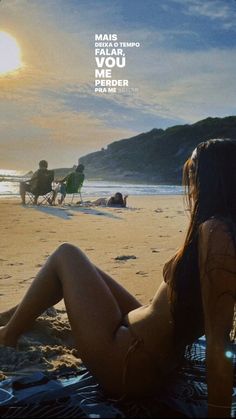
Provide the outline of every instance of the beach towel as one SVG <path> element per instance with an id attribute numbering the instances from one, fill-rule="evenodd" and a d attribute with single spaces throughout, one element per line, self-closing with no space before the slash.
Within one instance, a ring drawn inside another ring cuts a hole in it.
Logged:
<path id="1" fill-rule="evenodd" d="M 207 417 L 207 393 L 205 355 L 206 343 L 204 337 L 186 350 L 185 359 L 181 367 L 172 375 L 163 389 L 153 397 L 143 400 L 115 401 L 107 398 L 102 389 L 95 379 L 85 367 L 74 369 L 68 369 L 47 373 L 39 371 L 25 376 L 7 378 L 0 383 L 0 418 L 23 417 L 27 418 L 40 417 L 54 418 L 58 417 L 97 418 L 135 418 L 174 417 Z M 236 360 L 233 356 L 235 374 L 233 393 L 232 417 L 236 417 Z M 235 344 L 231 350 L 235 354 Z"/>

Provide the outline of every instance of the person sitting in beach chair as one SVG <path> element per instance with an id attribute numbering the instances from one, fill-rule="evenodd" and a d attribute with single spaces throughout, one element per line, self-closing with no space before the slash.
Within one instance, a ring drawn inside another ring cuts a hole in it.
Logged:
<path id="1" fill-rule="evenodd" d="M 37 205 L 39 196 L 44 197 L 40 203 L 41 205 L 45 201 L 50 200 L 50 194 L 53 195 L 52 187 L 52 183 L 54 179 L 54 171 L 48 169 L 48 164 L 46 160 L 41 160 L 39 163 L 39 169 L 34 173 L 29 181 L 25 182 L 20 182 L 20 195 L 22 200 L 22 204 L 25 205 L 26 201 L 26 195 L 28 195 L 31 202 L 35 205 Z"/>
<path id="2" fill-rule="evenodd" d="M 58 193 L 60 193 L 61 197 L 58 201 L 59 204 L 63 204 L 65 200 L 66 195 L 71 194 L 72 196 L 71 204 L 72 204 L 74 197 L 75 193 L 80 195 L 81 202 L 82 202 L 82 198 L 81 191 L 83 184 L 85 176 L 84 175 L 84 164 L 80 164 L 76 167 L 75 171 L 70 173 L 60 181 L 57 183 L 59 183 L 58 187 L 55 188 L 51 204 L 55 204 L 55 201 Z"/>
<path id="3" fill-rule="evenodd" d="M 163 267 L 163 282 L 149 303 L 144 305 L 116 281 L 87 258 L 83 251 L 68 243 L 61 244 L 48 259 L 31 284 L 27 293 L 5 326 L 0 328 L 0 345 L 15 347 L 21 335 L 32 327 L 33 321 L 48 308 L 64 299 L 76 347 L 84 363 L 109 396 L 116 399 L 150 397 L 154 391 L 162 390 L 177 367 L 181 365 L 187 346 L 192 344 L 202 335 L 206 334 L 207 356 L 206 360 L 208 395 L 208 414 L 201 417 L 230 417 L 231 413 L 233 378 L 233 359 L 235 355 L 231 346 L 236 327 L 234 319 L 236 295 L 236 141 L 223 139 L 215 139 L 200 143 L 185 163 L 183 171 L 183 180 L 186 187 L 189 216 L 189 224 L 184 241 L 179 249 Z"/>

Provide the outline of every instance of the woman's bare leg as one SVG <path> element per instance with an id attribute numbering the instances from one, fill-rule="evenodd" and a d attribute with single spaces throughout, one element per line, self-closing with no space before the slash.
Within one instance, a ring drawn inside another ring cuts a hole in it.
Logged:
<path id="1" fill-rule="evenodd" d="M 107 285 L 110 289 L 118 304 L 123 315 L 126 315 L 130 311 L 135 309 L 141 306 L 141 303 L 120 284 L 111 277 L 106 273 L 99 268 L 95 266 L 98 272 Z M 17 305 L 7 310 L 0 313 L 0 326 L 3 326 L 7 324 L 19 306 Z"/>
<path id="2" fill-rule="evenodd" d="M 111 291 L 119 306 L 121 312 L 124 317 L 129 312 L 141 306 L 141 303 L 131 294 L 120 284 L 111 277 L 106 273 L 99 268 L 97 266 L 96 268 L 98 272 L 101 276 L 103 280 L 104 280 Z"/>
<path id="3" fill-rule="evenodd" d="M 19 305 L 15 306 L 8 310 L 0 313 L 0 326 L 4 326 L 10 319 L 16 310 L 18 306 Z"/>
<path id="4" fill-rule="evenodd" d="M 25 205 L 25 198 L 27 186 L 25 185 L 27 185 L 26 182 L 20 182 L 20 185 L 19 192 L 22 200 L 22 204 Z"/>
<path id="5" fill-rule="evenodd" d="M 119 346 L 116 341 L 116 333 L 122 322 L 123 315 L 129 311 L 141 305 L 126 291 L 107 275 L 94 266 L 80 250 L 69 244 L 64 244 L 55 251 L 35 278 L 24 298 L 6 326 L 0 330 L 0 342 L 9 345 L 15 345 L 20 335 L 31 326 L 33 321 L 45 310 L 58 302 L 63 296 L 76 345 L 83 360 L 99 379 L 105 379 L 104 375 L 112 372 L 116 367 L 119 372 L 130 342 L 130 335 L 127 336 L 127 347 Z"/>
<path id="6" fill-rule="evenodd" d="M 4 334 L 5 344 L 11 346 L 15 346 L 20 335 L 31 328 L 36 318 L 48 308 L 60 301 L 63 297 L 62 288 L 61 284 L 57 278 L 57 276 L 53 266 L 54 261 L 57 251 L 53 255 L 49 257 L 47 261 L 35 278 L 22 301 L 19 305 L 2 314 L 4 316 L 9 318 L 5 328 L 1 330 L 0 337 L 0 344 L 1 342 L 1 334 Z"/>

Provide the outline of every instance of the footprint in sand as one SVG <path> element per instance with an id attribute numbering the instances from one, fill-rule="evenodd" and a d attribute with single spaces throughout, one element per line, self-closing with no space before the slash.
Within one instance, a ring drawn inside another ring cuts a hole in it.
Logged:
<path id="1" fill-rule="evenodd" d="M 148 273 L 143 271 L 138 271 L 137 270 L 136 275 L 146 276 L 144 277 L 148 276 Z"/>
<path id="2" fill-rule="evenodd" d="M 130 259 L 136 259 L 138 258 L 134 255 L 120 255 L 122 256 L 118 256 L 114 258 L 115 260 L 120 261 L 126 261 Z"/>
<path id="3" fill-rule="evenodd" d="M 0 279 L 8 279 L 12 278 L 12 276 L 7 274 L 0 276 Z"/>
<path id="4" fill-rule="evenodd" d="M 21 262 L 16 262 L 14 263 L 8 263 L 7 266 L 20 266 L 25 264 Z"/>
<path id="5" fill-rule="evenodd" d="M 25 279 L 21 281 L 18 282 L 21 284 L 22 284 L 29 281 L 31 279 Z"/>

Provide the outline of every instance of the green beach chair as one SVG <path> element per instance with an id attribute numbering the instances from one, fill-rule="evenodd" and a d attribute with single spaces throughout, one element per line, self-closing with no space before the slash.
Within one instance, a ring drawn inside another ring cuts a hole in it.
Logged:
<path id="1" fill-rule="evenodd" d="M 66 183 L 66 195 L 72 195 L 72 198 L 70 204 L 72 204 L 74 199 L 74 195 L 77 194 L 81 195 L 80 196 L 81 202 L 82 204 L 82 199 L 81 190 L 83 185 L 84 179 L 84 174 L 80 172 L 72 172 L 68 177 Z"/>

